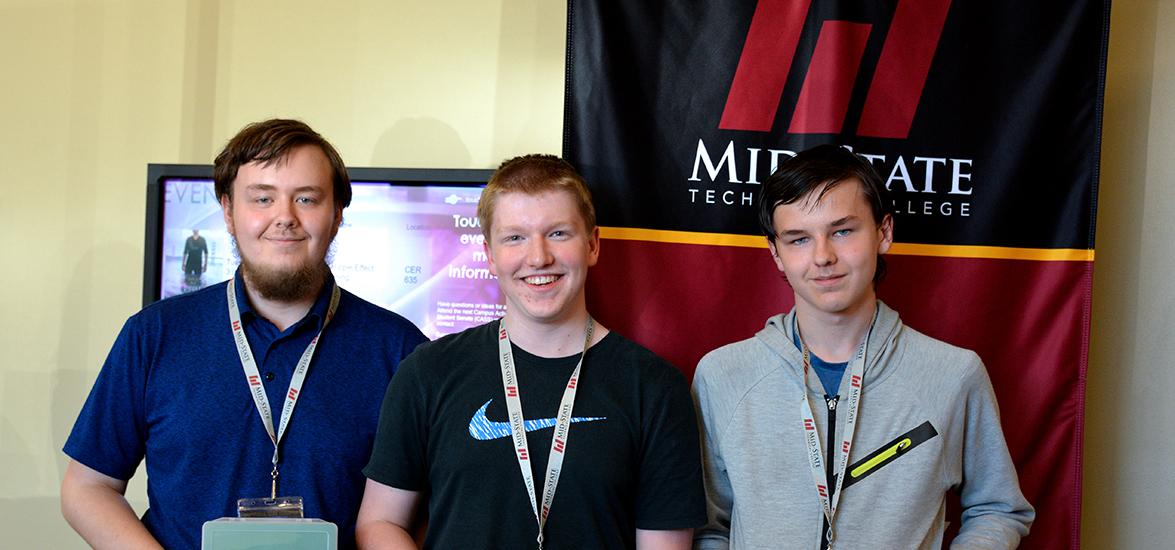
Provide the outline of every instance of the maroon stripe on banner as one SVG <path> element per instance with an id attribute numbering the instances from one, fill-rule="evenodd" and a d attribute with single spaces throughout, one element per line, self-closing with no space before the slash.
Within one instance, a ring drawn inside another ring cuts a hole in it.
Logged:
<path id="1" fill-rule="evenodd" d="M 951 0 L 900 0 L 884 44 L 864 106 L 857 134 L 862 136 L 888 138 L 904 138 L 908 135 L 946 19 Z"/>
<path id="2" fill-rule="evenodd" d="M 718 128 L 728 130 L 767 131 L 771 130 L 810 4 L 810 0 L 760 0 L 757 4 Z"/>
<path id="3" fill-rule="evenodd" d="M 795 134 L 820 133 L 839 133 L 842 129 L 853 87 L 872 24 L 837 21 L 825 21 L 822 27 L 788 132 Z"/>
<path id="4" fill-rule="evenodd" d="M 881 298 L 900 313 L 904 323 L 933 337 L 977 351 L 986 364 L 998 397 L 1006 436 L 1026 496 L 1037 509 L 1037 520 L 1022 548 L 1068 548 L 1079 522 L 1081 438 L 1092 262 L 1035 261 L 904 256 L 889 255 L 889 275 L 879 288 Z M 768 316 L 791 309 L 793 296 L 765 249 L 616 240 L 604 240 L 600 257 L 588 280 L 589 308 L 601 323 L 639 342 L 671 361 L 690 377 L 701 355 L 721 345 L 754 336 Z"/>

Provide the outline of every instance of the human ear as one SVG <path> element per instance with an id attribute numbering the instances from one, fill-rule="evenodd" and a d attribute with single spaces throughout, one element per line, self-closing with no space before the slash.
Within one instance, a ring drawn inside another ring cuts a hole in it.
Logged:
<path id="1" fill-rule="evenodd" d="M 887 253 L 893 243 L 893 231 L 894 221 L 892 215 L 886 214 L 881 223 L 878 229 L 880 236 L 878 250 L 878 254 L 882 254 Z"/>

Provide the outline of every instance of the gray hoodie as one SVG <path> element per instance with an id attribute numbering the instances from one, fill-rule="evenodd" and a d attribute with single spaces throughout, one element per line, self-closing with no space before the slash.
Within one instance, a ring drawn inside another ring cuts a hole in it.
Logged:
<path id="1" fill-rule="evenodd" d="M 938 341 L 903 325 L 897 313 L 878 301 L 878 315 L 869 338 L 856 432 L 836 519 L 836 548 L 940 549 L 946 522 L 946 492 L 958 491 L 962 506 L 961 529 L 951 548 L 1016 548 L 1035 517 L 1034 511 L 1022 494 L 1000 425 L 998 408 L 986 370 L 976 353 Z M 693 383 L 701 425 L 709 523 L 695 533 L 695 549 L 822 548 L 823 515 L 809 466 L 800 414 L 804 388 L 802 358 L 792 340 L 793 312 L 770 318 L 757 336 L 710 351 L 699 363 Z M 828 427 L 836 415 L 825 408 L 824 390 L 813 372 L 806 383 L 825 457 L 837 464 L 827 447 Z M 844 423 L 843 412 L 834 436 L 839 440 Z M 848 375 L 842 378 L 840 395 L 846 395 Z"/>

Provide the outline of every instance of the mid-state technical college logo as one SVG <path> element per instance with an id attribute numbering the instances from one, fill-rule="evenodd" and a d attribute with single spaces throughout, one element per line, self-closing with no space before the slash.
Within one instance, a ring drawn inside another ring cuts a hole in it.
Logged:
<path id="1" fill-rule="evenodd" d="M 911 1 L 898 1 L 865 101 L 857 134 L 864 137 L 905 138 L 908 134 L 946 18 L 950 0 Z M 771 131 L 811 4 L 810 0 L 762 0 L 757 5 L 719 125 L 722 130 Z M 873 23 L 827 20 L 822 22 L 811 59 L 788 130 L 789 134 L 821 134 L 841 132 L 867 41 L 874 27 Z"/>
<path id="2" fill-rule="evenodd" d="M 846 120 L 871 34 L 883 26 L 866 21 L 823 20 L 806 32 L 817 33 L 805 75 L 791 75 L 813 0 L 761 0 L 757 3 L 726 98 L 717 130 L 736 132 L 772 133 L 784 144 L 787 136 L 811 134 L 839 135 L 898 140 L 908 138 L 946 21 L 951 0 L 898 0 L 878 57 L 868 63 L 873 69 L 856 122 Z M 941 154 L 910 155 L 878 154 L 856 151 L 874 164 L 896 196 L 894 207 L 898 214 L 970 217 L 973 159 Z M 782 159 L 795 155 L 795 151 L 787 148 L 738 146 L 736 133 L 732 138 L 698 139 L 687 181 L 691 203 L 752 207 L 762 178 L 775 171 Z M 790 77 L 803 79 L 784 133 L 776 128 L 781 105 L 791 105 L 784 93 Z"/>

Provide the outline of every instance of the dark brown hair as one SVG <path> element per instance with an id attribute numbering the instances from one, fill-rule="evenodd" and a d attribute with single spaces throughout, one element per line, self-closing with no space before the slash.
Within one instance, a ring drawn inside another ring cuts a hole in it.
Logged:
<path id="1" fill-rule="evenodd" d="M 247 125 L 234 136 L 214 160 L 214 185 L 217 198 L 232 200 L 232 186 L 241 166 L 253 162 L 258 162 L 267 166 L 275 162 L 281 162 L 294 148 L 304 145 L 314 145 L 320 148 L 331 164 L 333 195 L 336 207 L 340 209 L 349 206 L 351 199 L 351 183 L 345 166 L 338 152 L 323 137 L 301 121 L 288 119 L 271 119 Z"/>

